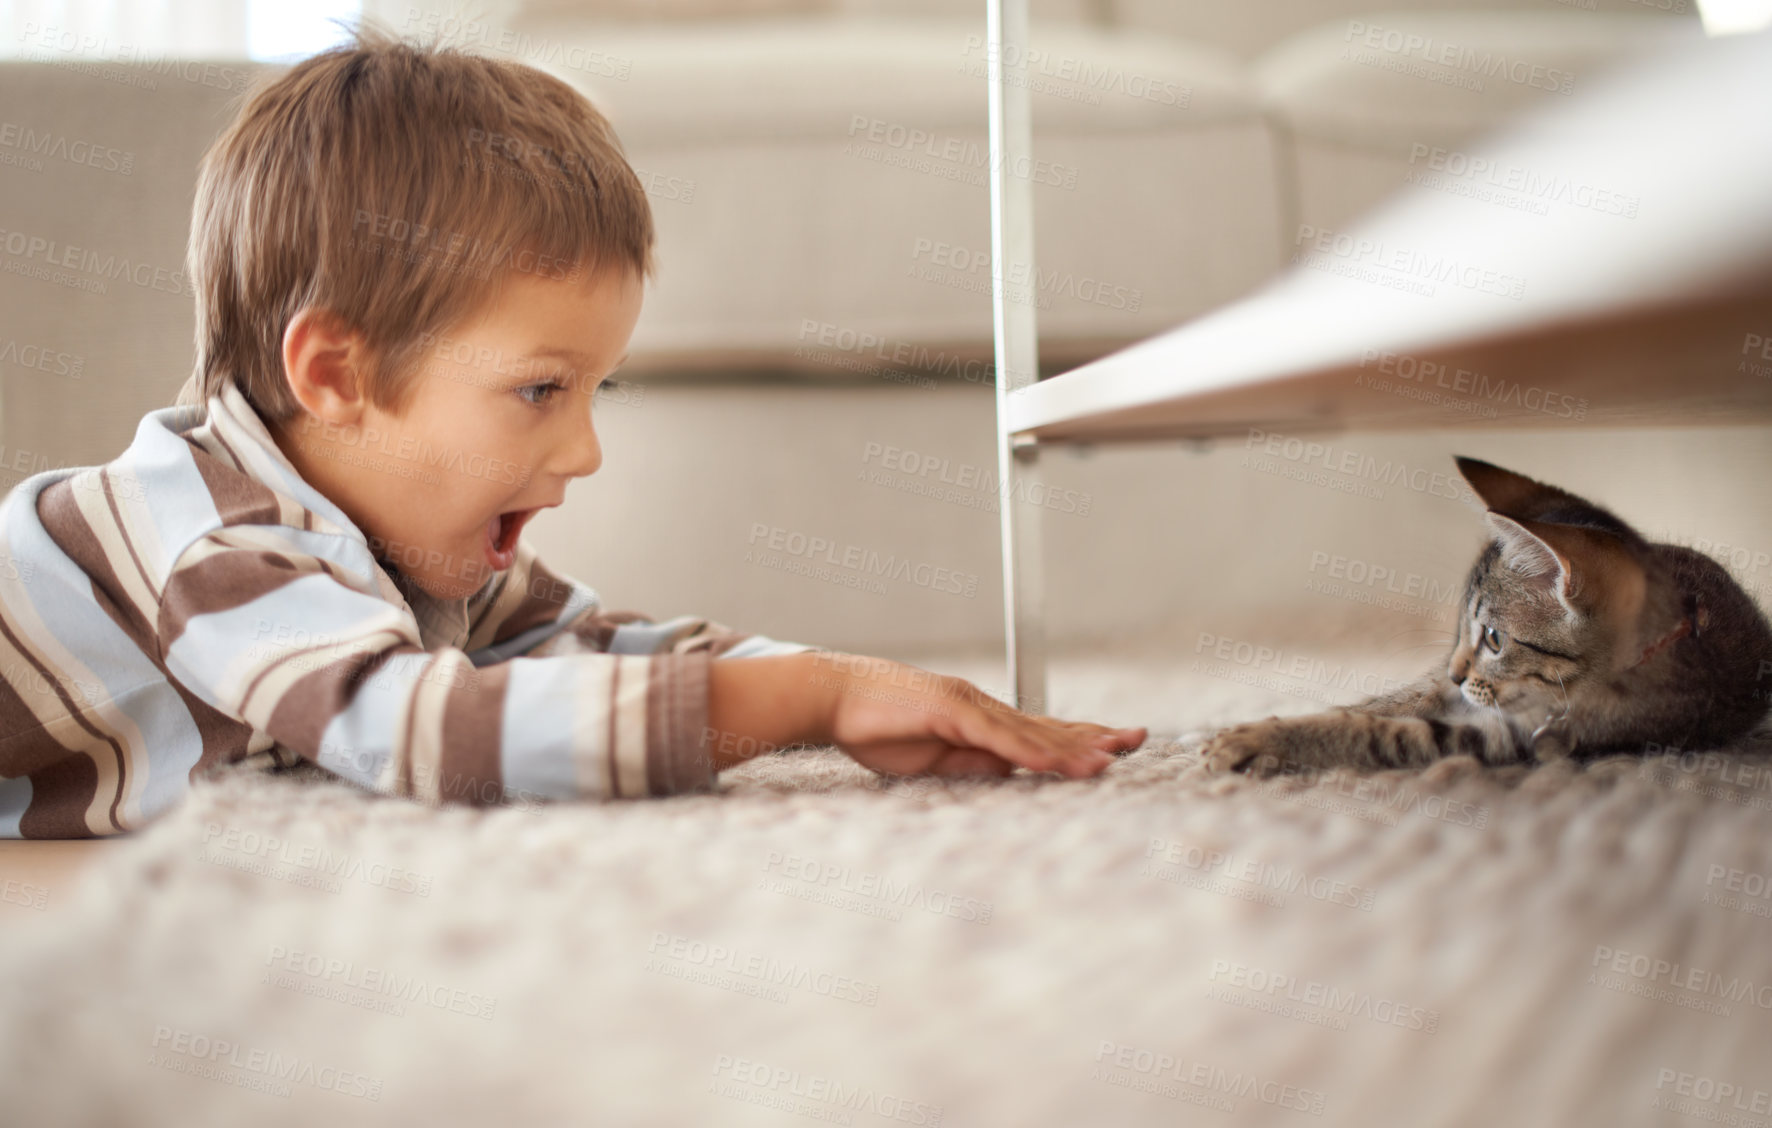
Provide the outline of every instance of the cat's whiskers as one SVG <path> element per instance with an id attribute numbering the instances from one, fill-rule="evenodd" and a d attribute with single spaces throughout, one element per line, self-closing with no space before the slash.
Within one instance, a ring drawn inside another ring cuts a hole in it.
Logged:
<path id="1" fill-rule="evenodd" d="M 1448 640 L 1435 640 L 1410 646 L 1398 647 L 1394 652 L 1400 654 L 1407 654 L 1422 651 L 1431 651 L 1437 654 L 1445 653 L 1452 643 Z"/>
<path id="2" fill-rule="evenodd" d="M 1531 739 L 1536 741 L 1543 733 L 1566 720 L 1569 714 L 1570 706 L 1566 689 L 1560 670 L 1557 674 L 1557 680 L 1562 701 L 1562 712 L 1556 716 L 1548 718 L 1533 731 Z"/>

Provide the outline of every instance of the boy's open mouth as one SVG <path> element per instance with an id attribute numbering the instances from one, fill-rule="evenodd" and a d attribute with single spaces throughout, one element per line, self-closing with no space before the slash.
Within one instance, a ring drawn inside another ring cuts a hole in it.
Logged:
<path id="1" fill-rule="evenodd" d="M 514 563 L 518 538 L 523 527 L 540 509 L 532 508 L 501 513 L 486 524 L 485 538 L 486 556 L 490 565 L 497 571 L 506 570 Z"/>

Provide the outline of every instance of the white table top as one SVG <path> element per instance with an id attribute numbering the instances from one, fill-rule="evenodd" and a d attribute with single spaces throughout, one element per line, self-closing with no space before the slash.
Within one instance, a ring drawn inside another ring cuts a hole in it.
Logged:
<path id="1" fill-rule="evenodd" d="M 1336 232 L 1300 231 L 1288 272 L 1245 299 L 1091 364 L 1018 390 L 1008 397 L 1006 428 L 1045 441 L 1105 441 L 1238 434 L 1253 426 L 1286 433 L 1348 428 L 1772 421 L 1772 33 L 1703 41 L 1617 75 L 1468 154 L 1489 163 L 1475 173 L 1454 154 L 1416 164 L 1437 186 L 1412 185 L 1358 224 Z"/>

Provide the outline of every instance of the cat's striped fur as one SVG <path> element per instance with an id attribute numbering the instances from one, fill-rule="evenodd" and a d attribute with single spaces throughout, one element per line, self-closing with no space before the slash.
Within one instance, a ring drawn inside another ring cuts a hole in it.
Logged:
<path id="1" fill-rule="evenodd" d="M 1450 755 L 1468 755 L 1488 764 L 1668 748 L 1709 749 L 1735 742 L 1766 715 L 1772 683 L 1772 627 L 1754 602 L 1715 560 L 1686 547 L 1648 542 L 1612 513 L 1568 493 L 1481 461 L 1459 457 L 1457 467 L 1486 505 L 1492 538 L 1466 578 L 1454 646 L 1444 669 L 1399 692 L 1321 714 L 1243 724 L 1216 735 L 1203 750 L 1210 767 L 1259 773 L 1327 767 L 1384 768 L 1421 766 Z"/>

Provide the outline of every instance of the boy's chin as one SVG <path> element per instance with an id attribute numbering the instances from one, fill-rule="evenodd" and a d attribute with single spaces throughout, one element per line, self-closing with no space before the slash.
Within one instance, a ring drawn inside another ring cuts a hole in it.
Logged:
<path id="1" fill-rule="evenodd" d="M 477 579 L 465 578 L 461 576 L 414 577 L 413 582 L 428 595 L 437 600 L 452 601 L 468 598 L 477 592 L 495 574 L 487 567 Z"/>
<path id="2" fill-rule="evenodd" d="M 395 577 L 403 588 L 416 588 L 430 598 L 440 601 L 451 602 L 467 598 L 479 591 L 495 574 L 489 565 L 481 565 L 475 574 L 425 574 L 402 568 L 394 563 L 393 568 Z M 385 569 L 391 562 L 382 560 Z"/>

